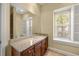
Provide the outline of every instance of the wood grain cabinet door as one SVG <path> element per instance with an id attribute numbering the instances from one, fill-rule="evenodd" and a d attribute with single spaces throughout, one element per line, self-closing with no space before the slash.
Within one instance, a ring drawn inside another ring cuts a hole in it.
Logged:
<path id="1" fill-rule="evenodd" d="M 47 50 L 48 46 L 48 37 L 44 40 L 46 40 L 45 43 L 45 50 Z"/>
<path id="2" fill-rule="evenodd" d="M 41 42 L 36 44 L 35 45 L 35 56 L 41 56 L 42 55 L 41 50 Z"/>
<path id="3" fill-rule="evenodd" d="M 34 49 L 28 49 L 27 52 L 27 56 L 34 56 Z"/>
<path id="4" fill-rule="evenodd" d="M 23 56 L 34 56 L 34 47 L 31 47 L 27 49 L 20 54 Z"/>
<path id="5" fill-rule="evenodd" d="M 44 55 L 46 51 L 45 49 L 46 47 L 46 40 L 43 40 L 42 43 L 42 55 Z"/>
<path id="6" fill-rule="evenodd" d="M 11 48 L 12 48 L 12 53 L 11 51 L 13 57 L 14 56 L 20 56 L 20 52 L 16 51 L 17 50 L 12 47 Z"/>

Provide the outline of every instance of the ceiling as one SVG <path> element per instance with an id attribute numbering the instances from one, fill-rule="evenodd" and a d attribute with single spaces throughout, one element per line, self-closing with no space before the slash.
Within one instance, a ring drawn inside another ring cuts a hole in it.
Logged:
<path id="1" fill-rule="evenodd" d="M 62 3 L 40 3 L 38 4 L 42 6 L 47 5 L 53 5 L 64 4 Z"/>
<path id="2" fill-rule="evenodd" d="M 37 3 L 42 6 L 45 5 L 46 5 L 51 3 Z"/>
<path id="3" fill-rule="evenodd" d="M 57 5 L 64 4 L 68 4 L 66 3 L 37 3 L 42 6 L 47 5 Z M 73 3 L 68 3 L 71 4 Z"/>

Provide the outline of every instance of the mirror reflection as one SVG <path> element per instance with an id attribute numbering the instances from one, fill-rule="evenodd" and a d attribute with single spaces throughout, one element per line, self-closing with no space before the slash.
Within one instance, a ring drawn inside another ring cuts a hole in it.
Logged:
<path id="1" fill-rule="evenodd" d="M 16 7 L 12 5 L 11 4 L 10 11 L 10 37 L 11 39 L 16 38 L 27 37 L 32 36 L 32 20 L 33 20 L 32 16 L 33 16 L 29 11 L 24 9 L 20 7 Z"/>

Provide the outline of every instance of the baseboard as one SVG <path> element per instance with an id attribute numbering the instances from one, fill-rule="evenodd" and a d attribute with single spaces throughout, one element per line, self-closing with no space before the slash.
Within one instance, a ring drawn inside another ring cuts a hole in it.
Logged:
<path id="1" fill-rule="evenodd" d="M 49 50 L 52 50 L 65 55 L 68 56 L 77 56 L 79 55 L 75 54 L 65 51 L 61 50 L 56 48 L 48 47 Z"/>

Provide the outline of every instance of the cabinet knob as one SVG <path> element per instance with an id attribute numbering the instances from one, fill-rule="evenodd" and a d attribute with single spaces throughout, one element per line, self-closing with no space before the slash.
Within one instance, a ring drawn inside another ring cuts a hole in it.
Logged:
<path id="1" fill-rule="evenodd" d="M 31 53 L 31 51 L 27 51 L 30 53 Z"/>

